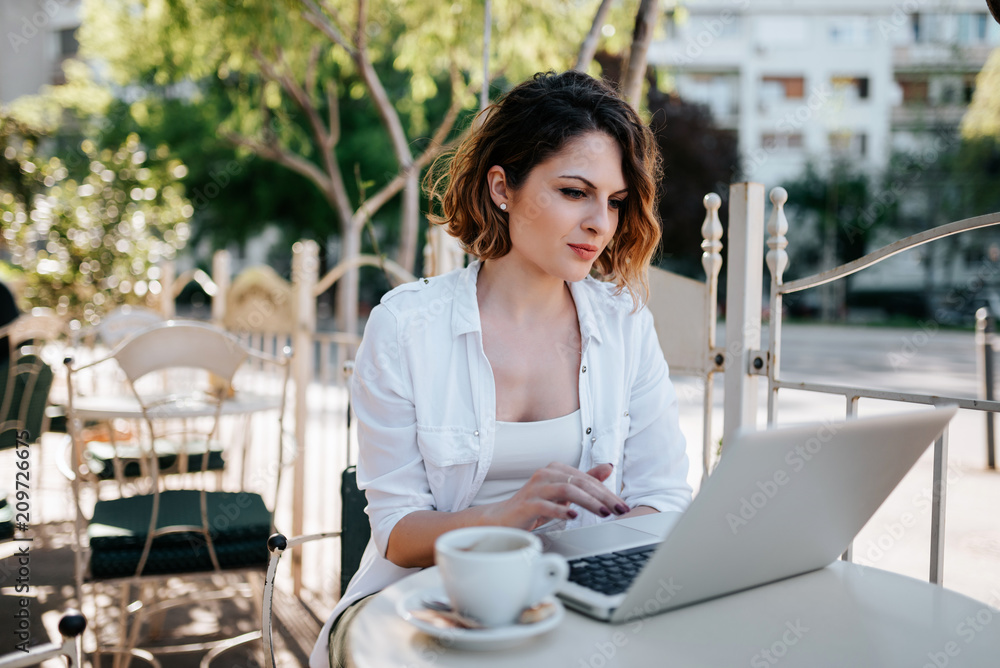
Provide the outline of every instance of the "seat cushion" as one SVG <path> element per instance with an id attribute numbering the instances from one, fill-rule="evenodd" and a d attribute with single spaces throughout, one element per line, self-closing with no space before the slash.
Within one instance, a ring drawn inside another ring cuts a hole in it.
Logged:
<path id="1" fill-rule="evenodd" d="M 152 510 L 153 494 L 97 502 L 87 531 L 91 552 L 90 567 L 92 578 L 102 578 L 130 576 L 135 574 L 147 536 Z M 272 532 L 271 515 L 260 495 L 248 493 L 208 492 L 207 497 L 208 520 L 217 557 L 222 568 L 265 567 L 268 561 L 267 538 Z M 211 571 L 213 567 L 204 535 L 198 531 L 184 531 L 156 537 L 142 575 Z M 201 526 L 199 492 L 195 490 L 168 490 L 161 493 L 157 529 L 173 526 Z"/>
<path id="2" fill-rule="evenodd" d="M 114 475 L 114 458 L 116 451 L 123 468 L 124 478 L 134 478 L 142 475 L 140 463 L 141 453 L 138 446 L 128 443 L 118 443 L 114 445 L 105 441 L 89 441 L 85 453 L 87 464 L 92 473 L 102 480 L 112 479 Z M 201 471 L 202 457 L 207 449 L 209 453 L 207 471 L 224 470 L 225 462 L 221 443 L 200 441 L 187 443 L 188 460 L 187 471 Z M 157 453 L 160 473 L 175 473 L 174 467 L 179 465 L 178 458 L 181 446 L 172 440 L 159 439 L 153 444 Z"/>

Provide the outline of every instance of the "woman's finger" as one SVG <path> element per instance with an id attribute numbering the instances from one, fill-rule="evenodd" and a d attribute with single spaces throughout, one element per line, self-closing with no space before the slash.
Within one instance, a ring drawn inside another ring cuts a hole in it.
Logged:
<path id="1" fill-rule="evenodd" d="M 570 472 L 567 478 L 566 482 L 578 488 L 601 504 L 595 507 L 591 504 L 581 503 L 575 497 L 570 500 L 602 516 L 608 516 L 600 511 L 601 506 L 607 509 L 608 514 L 624 514 L 630 510 L 623 500 L 612 493 L 589 472 L 585 474 L 576 469 L 566 467 Z M 553 469 L 553 476 L 557 481 L 564 471 L 560 469 Z"/>

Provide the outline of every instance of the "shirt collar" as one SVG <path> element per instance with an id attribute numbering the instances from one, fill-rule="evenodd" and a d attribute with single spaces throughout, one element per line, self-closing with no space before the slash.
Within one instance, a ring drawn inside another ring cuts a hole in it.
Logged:
<path id="1" fill-rule="evenodd" d="M 452 332 L 454 337 L 471 332 L 481 332 L 482 328 L 477 298 L 477 281 L 481 263 L 478 259 L 473 261 L 460 272 L 452 313 Z M 581 333 L 582 343 L 585 347 L 590 338 L 598 342 L 602 341 L 600 330 L 597 325 L 592 303 L 593 289 L 589 284 L 595 280 L 588 276 L 584 280 L 570 283 L 570 288 L 576 307 Z"/>

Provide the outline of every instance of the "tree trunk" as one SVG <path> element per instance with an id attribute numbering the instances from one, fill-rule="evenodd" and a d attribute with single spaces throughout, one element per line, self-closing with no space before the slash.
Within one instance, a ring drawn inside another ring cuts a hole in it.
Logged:
<path id="1" fill-rule="evenodd" d="M 659 0 L 641 0 L 640 6 L 637 13 L 631 48 L 628 59 L 628 64 L 622 82 L 622 97 L 638 110 L 641 102 L 642 86 L 646 70 L 648 49 L 652 39 L 659 11 Z"/>
<path id="2" fill-rule="evenodd" d="M 338 280 L 336 318 L 339 330 L 347 333 L 358 334 L 359 274 L 359 269 L 353 269 Z M 354 259 L 360 256 L 361 246 L 361 236 L 364 226 L 355 224 L 346 220 L 342 230 L 342 252 L 338 263 Z"/>
<path id="3" fill-rule="evenodd" d="M 585 71 L 593 59 L 597 49 L 603 25 L 611 5 L 611 0 L 602 0 L 595 16 L 590 30 L 582 44 L 573 69 L 579 71 Z"/>
<path id="4" fill-rule="evenodd" d="M 419 206 L 419 176 L 416 171 L 407 176 L 402 195 L 402 204 L 400 238 L 397 262 L 409 272 L 413 274 L 416 257 L 420 217 Z"/>

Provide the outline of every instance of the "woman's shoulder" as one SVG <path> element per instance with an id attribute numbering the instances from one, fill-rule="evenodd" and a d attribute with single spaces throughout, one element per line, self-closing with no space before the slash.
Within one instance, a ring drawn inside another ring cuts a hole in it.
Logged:
<path id="1" fill-rule="evenodd" d="M 437 301 L 444 302 L 453 300 L 463 269 L 459 269 L 439 276 L 420 278 L 414 281 L 402 284 L 389 291 L 381 298 L 380 303 L 399 317 L 416 310 L 422 311 L 432 304 Z"/>

